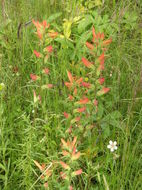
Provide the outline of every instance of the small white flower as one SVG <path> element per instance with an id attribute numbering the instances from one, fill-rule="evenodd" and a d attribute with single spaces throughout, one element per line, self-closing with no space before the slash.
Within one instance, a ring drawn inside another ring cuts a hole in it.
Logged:
<path id="1" fill-rule="evenodd" d="M 4 83 L 0 83 L 0 91 L 4 89 L 5 85 Z"/>
<path id="2" fill-rule="evenodd" d="M 109 144 L 108 146 L 107 144 L 107 148 L 110 149 L 111 152 L 115 152 L 113 151 L 117 150 L 117 145 L 116 147 L 117 143 L 116 141 L 112 142 L 110 139 Z"/>
<path id="3" fill-rule="evenodd" d="M 110 77 L 112 77 L 112 73 L 114 72 L 110 71 Z"/>
<path id="4" fill-rule="evenodd" d="M 5 86 L 4 83 L 2 83 L 0 84 L 3 88 Z"/>

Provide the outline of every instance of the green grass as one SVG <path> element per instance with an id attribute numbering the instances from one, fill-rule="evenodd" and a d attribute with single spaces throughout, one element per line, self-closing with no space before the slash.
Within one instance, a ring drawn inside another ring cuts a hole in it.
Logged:
<path id="1" fill-rule="evenodd" d="M 0 8 L 4 11 L 4 15 L 0 15 L 1 26 L 0 27 L 0 83 L 5 83 L 5 88 L 0 93 L 0 190 L 16 190 L 45 189 L 41 179 L 37 180 L 40 175 L 40 173 L 32 160 L 36 160 L 40 163 L 47 163 L 48 166 L 53 160 L 58 160 L 61 154 L 60 143 L 60 138 L 65 136 L 64 132 L 66 127 L 62 116 L 65 109 L 69 109 L 65 103 L 65 99 L 67 96 L 67 90 L 62 84 L 62 80 L 67 81 L 66 70 L 70 70 L 78 75 L 82 75 L 77 69 L 79 64 L 79 60 L 78 56 L 84 53 L 82 49 L 83 45 L 82 40 L 78 47 L 74 46 L 75 50 L 75 61 L 77 64 L 73 65 L 70 51 L 63 45 L 54 45 L 57 49 L 57 56 L 52 58 L 52 64 L 49 65 L 52 72 L 50 80 L 58 87 L 54 90 L 42 92 L 42 104 L 38 109 L 37 113 L 32 113 L 33 107 L 33 92 L 32 90 L 36 88 L 35 83 L 30 83 L 30 73 L 37 73 L 41 70 L 39 64 L 33 54 L 33 50 L 38 48 L 38 41 L 34 33 L 35 29 L 32 22 L 25 26 L 25 24 L 33 19 L 41 21 L 58 12 L 63 12 L 62 16 L 53 21 L 53 26 L 60 32 L 63 18 L 70 18 L 69 6 L 71 10 L 73 17 L 78 16 L 76 8 L 80 1 L 61 1 L 54 0 L 52 6 L 49 0 L 38 1 L 30 0 L 13 0 L 11 1 L 5 1 L 5 6 Z M 109 133 L 106 138 L 96 132 L 93 138 L 88 142 L 89 146 L 84 143 L 78 150 L 85 150 L 85 147 L 95 148 L 93 154 L 96 156 L 90 156 L 89 153 L 84 153 L 80 162 L 80 167 L 82 167 L 84 173 L 77 180 L 73 180 L 74 187 L 79 190 L 109 190 L 142 190 L 142 89 L 142 61 L 141 57 L 142 41 L 142 33 L 141 29 L 142 21 L 142 6 L 140 1 L 113 1 L 105 1 L 104 5 L 100 7 L 96 6 L 94 9 L 98 10 L 101 15 L 107 14 L 111 19 L 110 23 L 115 24 L 111 29 L 105 28 L 106 32 L 114 30 L 113 35 L 113 41 L 110 46 L 106 63 L 106 69 L 105 71 L 106 85 L 112 89 L 104 98 L 102 102 L 104 115 L 102 122 L 106 123 L 105 117 L 109 117 L 110 129 Z M 50 179 L 51 185 L 48 189 L 61 189 L 61 186 L 58 185 L 61 181 L 59 177 L 59 169 L 57 169 Z M 108 151 L 107 146 L 109 140 L 116 140 L 118 144 L 118 149 L 116 153 L 117 158 L 114 160 L 112 154 Z M 119 111 L 121 115 L 118 119 L 112 118 L 109 114 L 115 111 Z M 73 29 L 74 35 L 73 37 L 74 41 L 81 38 L 76 31 L 76 24 Z M 19 75 L 16 75 L 12 69 L 17 67 Z M 99 144 L 95 143 L 97 138 Z M 128 16 L 124 17 L 128 12 Z M 137 17 L 135 21 L 134 16 Z"/>

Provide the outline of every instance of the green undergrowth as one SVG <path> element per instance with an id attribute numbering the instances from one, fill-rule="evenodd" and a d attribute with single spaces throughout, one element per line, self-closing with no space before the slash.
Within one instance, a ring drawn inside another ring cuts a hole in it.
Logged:
<path id="1" fill-rule="evenodd" d="M 36 160 L 40 163 L 47 163 L 48 165 L 53 161 L 59 160 L 61 156 L 61 138 L 66 138 L 66 128 L 63 115 L 64 109 L 69 109 L 66 103 L 68 91 L 63 82 L 68 81 L 67 70 L 80 77 L 84 74 L 84 68 L 79 69 L 81 64 L 81 59 L 86 50 L 85 42 L 91 39 L 93 25 L 98 32 L 104 32 L 107 38 L 112 37 L 112 42 L 107 52 L 105 64 L 105 85 L 112 90 L 102 98 L 101 105 L 99 109 L 100 119 L 98 123 L 101 127 L 101 131 L 95 132 L 93 137 L 88 133 L 88 141 L 81 144 L 79 150 L 84 150 L 80 163 L 83 173 L 72 182 L 75 189 L 82 190 L 142 190 L 142 86 L 142 58 L 141 60 L 142 38 L 142 8 L 141 1 L 98 1 L 69 1 L 45 0 L 41 1 L 25 0 L 14 0 L 12 1 L 5 1 L 4 6 L 1 2 L 0 49 L 0 190 L 18 190 L 45 189 L 42 179 L 39 178 L 40 173 L 33 160 Z M 41 94 L 42 98 L 42 104 L 35 111 L 33 104 L 33 89 L 37 88 L 36 83 L 32 83 L 30 79 L 30 74 L 40 72 L 40 64 L 33 54 L 33 50 L 40 48 L 36 37 L 32 19 L 41 21 L 46 20 L 50 22 L 51 27 L 62 34 L 62 38 L 55 39 L 52 44 L 55 49 L 55 56 L 50 57 L 49 69 L 53 72 L 50 76 L 50 80 L 57 88 L 48 90 L 43 90 Z M 55 171 L 50 179 L 49 189 L 68 189 L 63 188 L 58 170 Z M 107 148 L 109 140 L 117 141 L 118 147 L 116 154 L 112 154 Z"/>

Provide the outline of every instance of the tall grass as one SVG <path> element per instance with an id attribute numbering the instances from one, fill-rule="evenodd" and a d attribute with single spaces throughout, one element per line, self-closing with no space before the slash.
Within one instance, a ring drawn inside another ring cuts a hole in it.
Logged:
<path id="1" fill-rule="evenodd" d="M 0 189 L 5 190 L 34 189 L 44 189 L 40 178 L 36 183 L 38 177 L 38 173 L 34 164 L 33 160 L 37 160 L 42 163 L 49 163 L 53 160 L 58 159 L 58 155 L 61 133 L 60 131 L 63 124 L 61 121 L 64 108 L 64 100 L 66 96 L 66 91 L 62 79 L 66 80 L 66 69 L 74 70 L 74 65 L 68 61 L 68 52 L 61 45 L 58 51 L 58 57 L 52 57 L 52 61 L 51 70 L 53 71 L 51 80 L 58 86 L 58 90 L 48 91 L 44 91 L 42 95 L 43 99 L 43 103 L 36 117 L 34 117 L 32 102 L 33 98 L 32 90 L 35 86 L 30 81 L 29 74 L 38 70 L 38 65 L 32 54 L 33 50 L 39 47 L 34 36 L 34 30 L 31 21 L 33 18 L 39 20 L 47 19 L 52 13 L 63 12 L 62 16 L 55 21 L 55 25 L 58 29 L 58 24 L 62 24 L 62 18 L 70 19 L 70 12 L 66 11 L 67 6 L 72 8 L 72 15 L 77 16 L 76 7 L 77 1 L 55 1 L 12 0 L 0 5 L 3 14 L 0 15 L 1 24 L 0 29 L 0 83 L 5 83 L 5 89 L 0 92 Z M 111 138 L 117 141 L 119 145 L 116 160 L 113 160 L 109 152 L 108 154 L 102 137 L 100 137 L 100 143 L 103 150 L 101 155 L 94 156 L 94 160 L 88 164 L 84 178 L 82 177 L 78 184 L 76 182 L 76 189 L 86 189 L 93 190 L 97 189 L 142 190 L 142 158 L 141 154 L 142 148 L 142 83 L 142 66 L 141 53 L 142 45 L 141 36 L 142 38 L 141 25 L 142 21 L 141 16 L 141 1 L 119 1 L 106 1 L 102 7 L 96 7 L 102 14 L 106 13 L 111 16 L 113 22 L 115 22 L 118 28 L 117 36 L 110 47 L 106 68 L 106 72 L 107 84 L 111 86 L 111 91 L 105 104 L 105 113 L 107 114 L 117 109 L 122 115 L 119 126 L 111 128 L 110 136 L 107 140 Z M 134 12 L 138 17 L 133 29 L 130 22 L 124 24 L 124 16 L 126 12 Z M 54 174 L 52 178 L 53 183 L 59 174 Z M 104 162 L 105 152 L 108 160 Z M 18 73 L 14 71 L 18 68 Z M 52 189 L 57 189 L 57 187 L 52 187 Z M 84 159 L 89 159 L 84 156 Z"/>

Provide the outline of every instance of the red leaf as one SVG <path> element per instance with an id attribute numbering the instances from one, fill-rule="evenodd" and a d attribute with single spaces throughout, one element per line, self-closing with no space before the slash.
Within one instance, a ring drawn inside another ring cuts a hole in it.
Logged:
<path id="1" fill-rule="evenodd" d="M 46 183 L 48 182 L 44 183 L 44 187 L 47 188 L 48 187 L 48 183 Z"/>
<path id="2" fill-rule="evenodd" d="M 47 84 L 47 88 L 53 88 L 53 84 Z"/>
<path id="3" fill-rule="evenodd" d="M 62 179 L 66 179 L 67 177 L 65 173 L 61 172 L 60 173 L 60 174 L 62 178 Z"/>
<path id="4" fill-rule="evenodd" d="M 70 82 L 73 83 L 74 80 L 71 73 L 68 71 L 67 70 L 67 74 Z"/>
<path id="5" fill-rule="evenodd" d="M 94 100 L 94 105 L 97 106 L 98 104 L 98 102 L 95 98 Z"/>
<path id="6" fill-rule="evenodd" d="M 99 59 L 101 65 L 105 64 L 104 63 L 104 61 L 105 55 L 104 57 L 104 52 L 99 56 L 98 60 Z"/>
<path id="7" fill-rule="evenodd" d="M 103 46 L 109 45 L 112 41 L 112 39 L 110 39 L 103 41 L 103 45 L 102 43 Z"/>
<path id="8" fill-rule="evenodd" d="M 89 101 L 90 100 L 86 97 L 82 99 L 77 103 L 82 104 L 87 104 Z"/>
<path id="9" fill-rule="evenodd" d="M 44 68 L 44 70 L 43 70 L 45 74 L 47 74 L 48 76 L 49 72 L 49 69 L 48 68 Z"/>
<path id="10" fill-rule="evenodd" d="M 93 50 L 94 48 L 94 47 L 91 43 L 87 42 L 86 43 L 87 48 L 90 48 L 88 49 Z"/>
<path id="11" fill-rule="evenodd" d="M 64 139 L 61 138 L 61 141 L 64 147 L 67 148 L 68 148 L 68 144 L 66 143 Z"/>
<path id="12" fill-rule="evenodd" d="M 77 175 L 83 174 L 82 173 L 82 169 L 80 169 L 78 170 L 73 172 L 72 174 L 76 176 Z"/>
<path id="13" fill-rule="evenodd" d="M 64 113 L 65 118 L 68 118 L 69 116 L 69 114 L 65 112 Z"/>
<path id="14" fill-rule="evenodd" d="M 46 49 L 50 54 L 53 50 L 53 47 L 51 46 L 47 46 Z"/>
<path id="15" fill-rule="evenodd" d="M 65 81 L 65 86 L 69 88 L 71 88 L 72 87 L 72 83 L 66 82 Z"/>
<path id="16" fill-rule="evenodd" d="M 69 152 L 68 152 L 64 150 L 63 149 L 62 153 L 65 157 L 66 156 L 70 155 Z"/>
<path id="17" fill-rule="evenodd" d="M 77 80 L 76 81 L 77 84 L 80 84 L 83 80 L 82 76 L 81 78 L 80 78 Z"/>
<path id="18" fill-rule="evenodd" d="M 50 32 L 52 33 L 48 33 L 48 34 L 50 38 L 54 38 L 57 37 L 58 33 L 59 32 Z"/>
<path id="19" fill-rule="evenodd" d="M 87 68 L 91 68 L 92 64 L 92 63 L 88 61 L 88 60 L 83 57 L 82 60 L 82 61 Z"/>
<path id="20" fill-rule="evenodd" d="M 74 98 L 72 95 L 69 95 L 69 99 L 72 101 Z"/>
<path id="21" fill-rule="evenodd" d="M 97 95 L 100 96 L 105 94 L 110 91 L 110 88 L 108 88 L 104 87 L 103 89 L 97 92 Z"/>
<path id="22" fill-rule="evenodd" d="M 35 50 L 33 52 L 37 58 L 41 57 L 40 53 Z"/>
<path id="23" fill-rule="evenodd" d="M 104 78 L 100 78 L 101 79 L 98 79 L 101 86 L 104 82 L 106 80 Z"/>
<path id="24" fill-rule="evenodd" d="M 61 161 L 60 162 L 60 163 L 64 169 L 68 169 L 66 170 L 70 169 L 69 164 L 68 166 L 65 162 Z"/>
<path id="25" fill-rule="evenodd" d="M 72 143 L 72 149 L 75 145 L 77 140 L 77 137 L 75 136 Z"/>
<path id="26" fill-rule="evenodd" d="M 82 82 L 81 84 L 83 87 L 90 88 L 91 86 L 91 84 L 86 82 Z"/>
<path id="27" fill-rule="evenodd" d="M 30 78 L 34 81 L 36 81 L 38 78 L 38 76 L 33 74 L 30 74 Z"/>
<path id="28" fill-rule="evenodd" d="M 86 107 L 81 107 L 83 108 L 79 108 L 76 110 L 80 113 L 84 112 L 86 109 Z"/>

